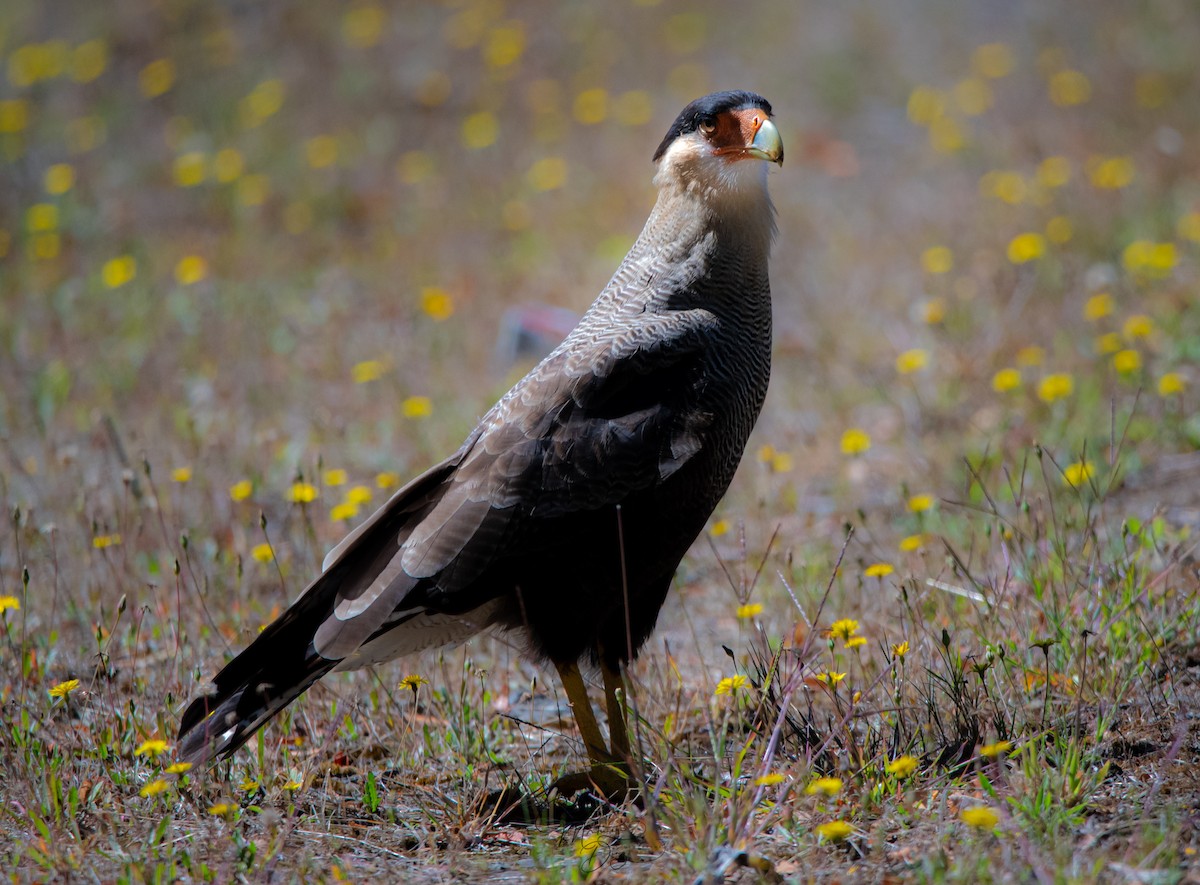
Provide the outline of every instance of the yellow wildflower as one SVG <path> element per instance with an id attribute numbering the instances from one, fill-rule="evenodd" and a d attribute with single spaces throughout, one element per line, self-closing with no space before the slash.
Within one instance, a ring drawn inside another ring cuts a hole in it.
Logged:
<path id="1" fill-rule="evenodd" d="M 1050 242 L 1061 245 L 1070 241 L 1074 233 L 1073 225 L 1069 218 L 1063 215 L 1059 215 L 1048 219 L 1045 229 L 1045 235 Z"/>
<path id="2" fill-rule="evenodd" d="M 1038 397 L 1049 404 L 1073 394 L 1074 386 L 1073 377 L 1067 373 L 1054 373 L 1047 376 L 1040 381 L 1037 392 Z"/>
<path id="3" fill-rule="evenodd" d="M 961 821 L 974 828 L 991 830 L 995 828 L 999 821 L 999 814 L 989 806 L 979 806 L 963 810 L 960 814 Z"/>
<path id="4" fill-rule="evenodd" d="M 155 796 L 163 792 L 169 788 L 169 782 L 164 779 L 156 779 L 143 786 L 139 792 L 139 795 L 144 798 Z"/>
<path id="5" fill-rule="evenodd" d="M 236 502 L 240 502 L 245 500 L 250 497 L 253 491 L 253 485 L 251 481 L 243 479 L 232 485 L 229 490 L 229 494 L 232 500 Z"/>
<path id="6" fill-rule="evenodd" d="M 829 634 L 831 638 L 846 640 L 855 635 L 860 627 L 859 622 L 853 619 L 847 618 L 836 620 L 830 627 Z"/>
<path id="7" fill-rule="evenodd" d="M 1084 484 L 1094 476 L 1094 467 L 1089 461 L 1079 461 L 1066 466 L 1063 471 L 1063 478 L 1064 484 L 1077 488 Z"/>
<path id="8" fill-rule="evenodd" d="M 251 551 L 251 555 L 254 560 L 263 563 L 271 562 L 275 557 L 273 549 L 270 544 L 264 542 L 254 546 Z"/>
<path id="9" fill-rule="evenodd" d="M 187 466 L 181 466 L 173 469 L 171 473 L 171 480 L 177 483 L 184 484 L 189 482 L 192 478 L 193 473 L 191 468 Z"/>
<path id="10" fill-rule="evenodd" d="M 21 132 L 28 126 L 29 118 L 29 104 L 23 99 L 0 100 L 0 133 L 9 134 Z"/>
<path id="11" fill-rule="evenodd" d="M 560 188 L 566 183 L 568 168 L 566 160 L 559 156 L 542 157 L 533 163 L 526 176 L 528 182 L 535 191 L 544 192 Z"/>
<path id="12" fill-rule="evenodd" d="M 9 595 L 0 596 L 0 614 L 1 614 L 10 610 L 19 610 L 21 606 L 19 601 L 15 596 Z"/>
<path id="13" fill-rule="evenodd" d="M 926 494 L 918 494 L 910 497 L 907 502 L 907 507 L 911 512 L 918 513 L 930 510 L 934 504 L 934 499 L 932 495 Z"/>
<path id="14" fill-rule="evenodd" d="M 334 487 L 344 485 L 348 480 L 348 475 L 346 469 L 337 468 L 325 470 L 323 477 L 323 481 L 326 485 Z"/>
<path id="15" fill-rule="evenodd" d="M 400 479 L 399 474 L 391 471 L 384 471 L 378 473 L 375 478 L 376 486 L 382 489 L 387 489 L 395 487 L 399 483 Z"/>
<path id="16" fill-rule="evenodd" d="M 921 265 L 926 272 L 932 275 L 948 273 L 953 267 L 953 254 L 950 249 L 944 246 L 933 246 L 924 250 L 921 255 Z"/>
<path id="17" fill-rule="evenodd" d="M 819 836 L 823 841 L 838 842 L 843 841 L 853 834 L 854 830 L 852 825 L 842 820 L 835 820 L 818 825 L 816 829 Z"/>
<path id="18" fill-rule="evenodd" d="M 353 381 L 358 384 L 368 383 L 379 379 L 383 374 L 386 368 L 385 364 L 379 360 L 367 360 L 356 363 L 353 367 L 352 372 Z"/>
<path id="19" fill-rule="evenodd" d="M 235 181 L 243 172 L 245 165 L 244 156 L 235 148 L 223 148 L 216 153 L 213 159 L 212 166 L 214 176 L 218 182 L 225 184 Z"/>
<path id="20" fill-rule="evenodd" d="M 336 163 L 338 158 L 338 142 L 334 136 L 327 134 L 319 134 L 308 139 L 305 143 L 305 155 L 306 161 L 311 168 L 316 169 L 328 168 Z"/>
<path id="21" fill-rule="evenodd" d="M 1123 349 L 1113 355 L 1112 362 L 1114 369 L 1121 374 L 1131 374 L 1139 371 L 1142 365 L 1141 356 L 1139 352 L 1133 349 Z"/>
<path id="22" fill-rule="evenodd" d="M 237 806 L 233 803 L 226 801 L 221 801 L 208 807 L 208 813 L 219 816 L 227 816 L 236 810 Z"/>
<path id="23" fill-rule="evenodd" d="M 372 491 L 368 486 L 362 485 L 356 485 L 348 490 L 345 495 L 346 502 L 358 505 L 364 504 L 370 501 L 373 495 Z"/>
<path id="24" fill-rule="evenodd" d="M 845 454 L 851 456 L 865 452 L 871 447 L 871 440 L 868 434 L 864 431 L 858 428 L 849 428 L 843 434 L 841 440 L 841 451 Z"/>
<path id="25" fill-rule="evenodd" d="M 1002 740 L 990 744 L 984 745 L 980 750 L 980 755 L 987 758 L 995 757 L 1008 752 L 1012 747 L 1012 743 L 1006 740 Z"/>
<path id="26" fill-rule="evenodd" d="M 485 148 L 493 144 L 497 140 L 499 129 L 498 119 L 489 111 L 481 111 L 467 116 L 464 120 L 461 127 L 461 137 L 463 143 L 468 149 L 477 150 Z"/>
<path id="27" fill-rule="evenodd" d="M 1126 156 L 1098 156 L 1090 158 L 1087 165 L 1090 179 L 1093 186 L 1099 189 L 1120 189 L 1130 185 L 1136 172 L 1132 159 Z"/>
<path id="28" fill-rule="evenodd" d="M 1146 279 L 1162 279 L 1169 276 L 1177 261 L 1176 246 L 1171 242 L 1157 242 L 1146 240 L 1134 240 L 1122 251 L 1122 265 L 1134 276 Z"/>
<path id="29" fill-rule="evenodd" d="M 310 503 L 316 499 L 319 493 L 317 488 L 311 484 L 303 481 L 299 481 L 292 484 L 288 492 L 287 498 L 290 502 L 303 504 Z"/>
<path id="30" fill-rule="evenodd" d="M 175 279 L 182 286 L 192 285 L 201 281 L 207 276 L 208 270 L 207 263 L 203 257 L 196 255 L 188 255 L 181 258 L 177 263 L 174 270 Z"/>
<path id="31" fill-rule="evenodd" d="M 1048 86 L 1049 95 L 1053 103 L 1061 107 L 1068 107 L 1086 103 L 1091 97 L 1091 84 L 1087 77 L 1081 72 L 1070 69 L 1064 69 L 1056 72 L 1051 76 Z"/>
<path id="32" fill-rule="evenodd" d="M 169 774 L 181 774 L 187 772 L 193 767 L 193 763 L 187 762 L 175 762 L 164 769 L 164 773 Z"/>
<path id="33" fill-rule="evenodd" d="M 92 543 L 94 549 L 104 549 L 113 546 L 119 546 L 122 542 L 122 536 L 118 533 L 112 534 L 93 536 Z"/>
<path id="34" fill-rule="evenodd" d="M 903 755 L 885 764 L 885 771 L 889 774 L 901 779 L 908 777 L 914 773 L 918 765 L 918 760 L 914 757 L 910 755 Z"/>
<path id="35" fill-rule="evenodd" d="M 721 537 L 728 533 L 731 527 L 729 521 L 725 519 L 717 519 L 710 528 L 710 535 L 713 537 Z"/>
<path id="36" fill-rule="evenodd" d="M 1021 376 L 1019 370 L 1009 367 L 1000 370 L 996 372 L 992 379 L 992 387 L 996 392 L 1003 393 L 1008 392 L 1017 388 L 1021 385 Z"/>
<path id="37" fill-rule="evenodd" d="M 1041 257 L 1046 253 L 1046 241 L 1042 234 L 1035 232 L 1026 232 L 1018 235 L 1011 240 L 1007 248 L 1007 256 L 1010 262 L 1017 264 L 1023 264 Z"/>
<path id="38" fill-rule="evenodd" d="M 70 679 L 56 684 L 47 690 L 50 697 L 64 699 L 69 697 L 70 693 L 77 689 L 80 683 L 79 679 Z"/>
<path id="39" fill-rule="evenodd" d="M 374 2 L 350 7 L 343 15 L 341 25 L 343 39 L 351 47 L 362 49 L 368 48 L 378 43 L 382 35 L 383 29 L 387 22 L 387 14 L 382 6 Z"/>
<path id="40" fill-rule="evenodd" d="M 239 785 L 239 789 L 245 792 L 252 792 L 260 789 L 260 782 L 250 778 L 245 778 Z"/>
<path id="41" fill-rule="evenodd" d="M 1103 355 L 1112 354 L 1122 349 L 1122 340 L 1120 335 L 1114 332 L 1110 332 L 1097 336 L 1094 342 L 1094 348 L 1097 353 Z"/>
<path id="42" fill-rule="evenodd" d="M 936 325 L 941 323 L 945 320 L 946 306 L 945 301 L 940 298 L 934 298 L 925 302 L 922 308 L 922 320 L 929 325 Z"/>
<path id="43" fill-rule="evenodd" d="M 452 296 L 445 289 L 430 286 L 422 288 L 421 297 L 421 304 L 423 312 L 431 318 L 437 321 L 444 321 L 453 315 L 455 307 Z"/>
<path id="44" fill-rule="evenodd" d="M 148 739 L 138 746 L 134 754 L 136 756 L 156 756 L 164 752 L 168 749 L 168 744 L 165 740 L 159 739 Z"/>
<path id="45" fill-rule="evenodd" d="M 1183 216 L 1178 220 L 1176 229 L 1178 234 L 1181 238 L 1200 243 L 1200 212 L 1194 211 Z"/>
<path id="46" fill-rule="evenodd" d="M 1111 314 L 1115 308 L 1115 303 L 1111 294 L 1107 292 L 1100 292 L 1089 297 L 1084 307 L 1084 316 L 1086 320 L 1093 322 Z"/>
<path id="47" fill-rule="evenodd" d="M 815 678 L 824 684 L 834 686 L 842 681 L 848 674 L 844 672 L 827 671 L 816 675 Z"/>
<path id="48" fill-rule="evenodd" d="M 818 794 L 830 797 L 834 796 L 841 792 L 843 785 L 843 781 L 836 777 L 821 777 L 814 780 L 806 786 L 805 791 L 806 795 L 816 795 Z"/>
<path id="49" fill-rule="evenodd" d="M 330 517 L 331 521 L 347 521 L 356 517 L 359 511 L 359 506 L 351 502 L 342 502 L 331 508 Z"/>
<path id="50" fill-rule="evenodd" d="M 1149 316 L 1142 314 L 1138 314 L 1129 317 L 1123 325 L 1123 333 L 1126 338 L 1131 340 L 1148 337 L 1154 332 L 1154 322 Z"/>
<path id="51" fill-rule="evenodd" d="M 945 114 L 945 98 L 939 91 L 923 86 L 918 86 L 911 92 L 906 105 L 907 115 L 912 123 L 923 126 L 930 125 Z"/>
<path id="52" fill-rule="evenodd" d="M 47 193 L 54 195 L 62 195 L 71 189 L 75 180 L 75 172 L 73 167 L 66 163 L 56 163 L 47 168 L 43 178 L 43 186 Z"/>
<path id="53" fill-rule="evenodd" d="M 740 619 L 747 620 L 755 617 L 762 613 L 764 606 L 760 603 L 747 603 L 739 606 L 736 612 L 736 616 Z"/>
<path id="54" fill-rule="evenodd" d="M 866 644 L 866 637 L 856 636 L 845 640 L 844 647 L 848 649 L 856 648 Z"/>
<path id="55" fill-rule="evenodd" d="M 897 357 L 895 365 L 897 373 L 904 374 L 910 374 L 920 370 L 928 364 L 929 355 L 927 351 L 922 349 L 911 349 L 902 353 Z"/>
<path id="56" fill-rule="evenodd" d="M 902 659 L 904 657 L 910 652 L 910 643 L 906 641 L 891 645 L 894 657 Z"/>
<path id="57" fill-rule="evenodd" d="M 900 551 L 905 552 L 912 552 L 917 550 L 924 546 L 926 540 L 924 534 L 916 534 L 907 536 L 901 540 L 898 546 Z"/>
<path id="58" fill-rule="evenodd" d="M 146 98 L 153 98 L 163 94 L 171 89 L 175 81 L 175 65 L 171 60 L 166 58 L 153 61 L 143 67 L 139 73 L 139 89 Z"/>
<path id="59" fill-rule="evenodd" d="M 771 773 L 755 778 L 754 785 L 759 786 L 773 786 L 782 783 L 786 780 L 786 776 L 780 773 Z"/>
<path id="60" fill-rule="evenodd" d="M 1164 374 L 1158 379 L 1157 386 L 1158 394 L 1163 397 L 1177 395 L 1183 392 L 1186 382 L 1182 375 L 1177 372 L 1169 372 Z"/>
<path id="61" fill-rule="evenodd" d="M 137 273 L 137 263 L 134 257 L 128 254 L 109 259 L 103 266 L 101 272 L 101 278 L 103 283 L 107 288 L 114 289 L 126 284 L 135 278 Z"/>
<path id="62" fill-rule="evenodd" d="M 30 206 L 25 213 L 25 222 L 27 230 L 31 232 L 42 232 L 53 231 L 58 227 L 59 217 L 59 211 L 57 205 L 50 203 L 37 203 Z"/>
<path id="63" fill-rule="evenodd" d="M 981 177 L 979 184 L 980 193 L 986 196 L 994 197 L 1010 205 L 1015 205 L 1024 201 L 1028 197 L 1029 187 L 1024 178 L 1020 173 L 1010 170 L 990 170 Z"/>
<path id="64" fill-rule="evenodd" d="M 576 857 L 585 858 L 589 858 L 597 852 L 603 845 L 603 837 L 597 833 L 582 838 L 576 841 L 574 847 L 574 853 Z"/>
<path id="65" fill-rule="evenodd" d="M 1054 189 L 1064 186 L 1070 181 L 1072 173 L 1071 163 L 1067 158 L 1060 156 L 1051 156 L 1044 159 L 1038 166 L 1035 177 L 1038 184 L 1042 187 L 1049 189 Z"/>
<path id="66" fill-rule="evenodd" d="M 749 684 L 748 677 L 738 674 L 733 676 L 724 678 L 719 681 L 715 690 L 715 695 L 731 695 L 746 688 Z"/>
<path id="67" fill-rule="evenodd" d="M 895 571 L 893 566 L 884 562 L 877 562 L 866 567 L 863 574 L 867 577 L 883 577 L 891 574 Z"/>
<path id="68" fill-rule="evenodd" d="M 602 88 L 593 88 L 582 91 L 576 96 L 573 106 L 573 113 L 576 120 L 585 125 L 593 125 L 601 122 L 608 116 L 608 92 Z"/>
<path id="69" fill-rule="evenodd" d="M 953 153 L 963 148 L 967 142 L 962 129 L 956 121 L 948 117 L 940 117 L 931 123 L 929 129 L 929 142 L 932 148 L 941 153 Z"/>
<path id="70" fill-rule="evenodd" d="M 410 674 L 399 682 L 398 689 L 406 689 L 416 694 L 421 685 L 427 685 L 428 681 L 419 675 L 415 674 Z"/>
<path id="71" fill-rule="evenodd" d="M 198 186 L 205 180 L 207 172 L 207 160 L 205 154 L 199 151 L 189 151 L 176 158 L 173 165 L 173 177 L 176 185 L 185 188 Z"/>
<path id="72" fill-rule="evenodd" d="M 404 417 L 417 419 L 427 417 L 432 414 L 432 402 L 427 396 L 410 396 L 403 401 L 401 405 L 401 412 Z"/>

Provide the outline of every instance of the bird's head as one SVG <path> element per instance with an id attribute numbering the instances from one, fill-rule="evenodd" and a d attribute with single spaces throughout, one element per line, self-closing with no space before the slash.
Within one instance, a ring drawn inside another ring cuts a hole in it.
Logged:
<path id="1" fill-rule="evenodd" d="M 748 91 L 729 91 L 710 94 L 692 102 L 683 109 L 668 131 L 653 158 L 658 165 L 656 181 L 660 186 L 673 183 L 690 190 L 720 195 L 744 192 L 748 189 L 762 191 L 766 168 L 762 161 L 783 165 L 784 151 L 780 134 L 771 120 L 772 110 L 768 101 L 761 96 Z"/>

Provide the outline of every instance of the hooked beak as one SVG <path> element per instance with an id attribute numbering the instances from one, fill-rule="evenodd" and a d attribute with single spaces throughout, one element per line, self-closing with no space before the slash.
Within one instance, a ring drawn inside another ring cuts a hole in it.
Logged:
<path id="1" fill-rule="evenodd" d="M 782 140 L 778 130 L 771 120 L 764 116 L 761 120 L 752 140 L 745 150 L 747 155 L 753 157 L 775 163 L 782 167 L 784 156 L 784 150 Z"/>

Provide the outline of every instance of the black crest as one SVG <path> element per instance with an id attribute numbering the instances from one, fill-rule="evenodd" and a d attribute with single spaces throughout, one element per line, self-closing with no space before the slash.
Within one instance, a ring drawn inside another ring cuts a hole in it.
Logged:
<path id="1" fill-rule="evenodd" d="M 763 97 L 753 92 L 738 90 L 713 93 L 694 100 L 683 109 L 673 123 L 653 156 L 654 161 L 659 160 L 672 142 L 680 136 L 695 131 L 701 123 L 723 112 L 754 107 L 765 111 L 768 116 L 772 116 L 771 104 Z"/>

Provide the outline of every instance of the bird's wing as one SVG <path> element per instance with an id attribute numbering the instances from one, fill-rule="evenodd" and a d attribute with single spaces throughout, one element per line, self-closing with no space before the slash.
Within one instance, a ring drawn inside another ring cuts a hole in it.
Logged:
<path id="1" fill-rule="evenodd" d="M 353 580 L 350 593 L 338 588 L 338 603 L 316 634 L 315 646 L 324 656 L 338 658 L 423 610 L 467 611 L 486 603 L 495 589 L 475 585 L 488 566 L 515 549 L 525 551 L 538 544 L 538 524 L 572 512 L 609 507 L 668 478 L 700 450 L 711 415 L 688 407 L 702 382 L 701 359 L 715 319 L 708 311 L 694 310 L 647 316 L 620 335 L 581 348 L 578 341 L 550 356 L 490 411 L 443 472 L 431 471 L 437 489 L 414 482 L 421 496 L 399 493 L 362 529 L 343 543 L 330 571 L 349 559 L 371 563 L 372 578 Z M 387 538 L 386 551 L 363 552 L 364 545 L 378 546 L 380 526 L 401 526 L 399 533 Z M 394 512 L 403 508 L 410 517 L 397 521 Z"/>

